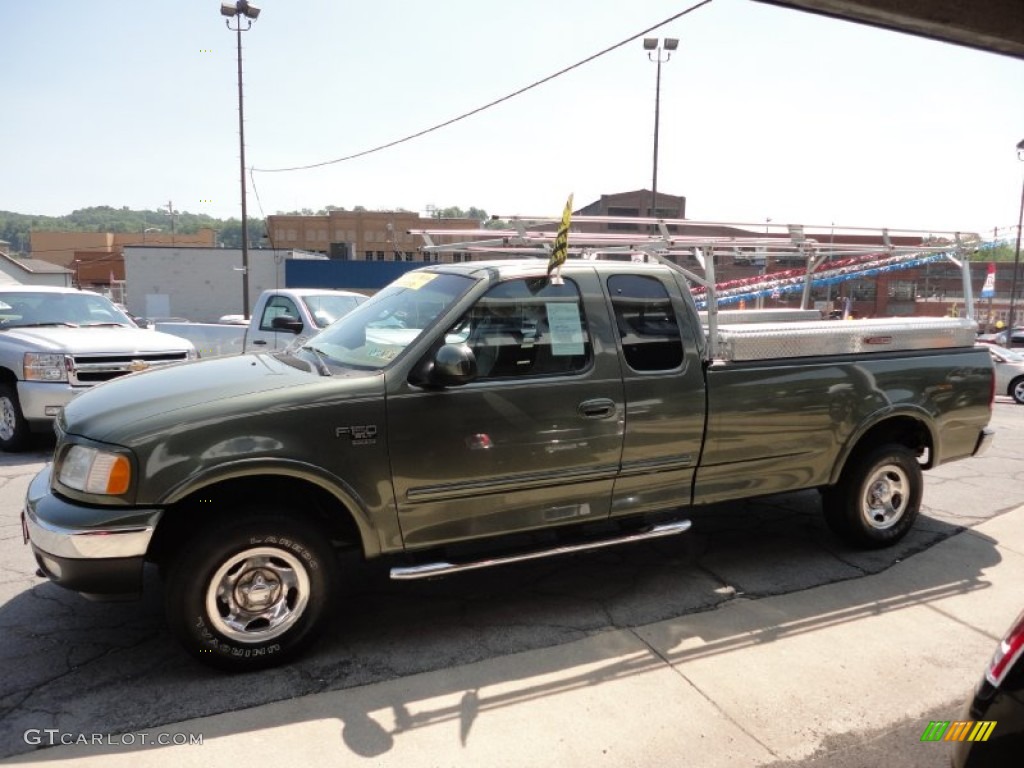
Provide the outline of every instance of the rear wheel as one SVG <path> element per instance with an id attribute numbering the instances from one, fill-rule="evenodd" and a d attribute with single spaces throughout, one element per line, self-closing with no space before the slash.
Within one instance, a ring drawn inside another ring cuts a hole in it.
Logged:
<path id="1" fill-rule="evenodd" d="M 310 525 L 281 515 L 262 513 L 208 527 L 180 549 L 166 574 L 165 605 L 168 624 L 190 654 L 212 666 L 233 671 L 258 669 L 280 664 L 297 654 L 315 639 L 328 617 L 336 587 L 337 568 L 335 556 L 326 536 Z"/>
<path id="2" fill-rule="evenodd" d="M 0 384 L 0 450 L 8 452 L 14 452 L 22 450 L 27 446 L 30 436 L 30 428 L 23 415 L 15 386 L 11 384 Z"/>
<path id="3" fill-rule="evenodd" d="M 852 460 L 844 470 L 839 482 L 823 494 L 823 508 L 827 523 L 846 543 L 863 548 L 878 548 L 894 543 L 904 537 L 913 525 L 919 512 L 923 486 L 923 473 L 914 453 L 903 445 L 891 444 L 878 447 Z"/>

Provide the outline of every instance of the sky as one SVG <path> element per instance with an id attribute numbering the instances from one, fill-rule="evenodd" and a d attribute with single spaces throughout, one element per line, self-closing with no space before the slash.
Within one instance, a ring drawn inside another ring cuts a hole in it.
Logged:
<path id="1" fill-rule="evenodd" d="M 558 216 L 570 192 L 578 208 L 607 194 L 651 187 L 657 66 L 637 39 L 473 116 L 382 151 L 304 171 L 268 172 L 357 154 L 431 128 L 518 91 L 649 29 L 695 4 L 662 0 L 451 0 L 429 3 L 410 0 L 257 0 L 262 14 L 242 36 L 248 212 L 251 217 L 327 205 L 420 211 L 451 206 L 482 208 L 492 215 Z M 1024 60 L 744 0 L 716 0 L 646 34 L 679 39 L 679 47 L 661 67 L 658 190 L 687 197 L 687 217 L 693 220 L 977 231 L 1016 227 L 1024 171 L 1014 148 L 1024 136 Z M 214 0 L 1 2 L 4 49 L 0 86 L 6 108 L 0 148 L 0 211 L 57 216 L 96 204 L 154 210 L 162 206 L 224 218 L 241 215 L 236 42 Z"/>

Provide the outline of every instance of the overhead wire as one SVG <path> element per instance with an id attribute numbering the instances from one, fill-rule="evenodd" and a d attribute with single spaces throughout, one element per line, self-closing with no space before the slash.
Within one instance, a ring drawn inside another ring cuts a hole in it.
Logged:
<path id="1" fill-rule="evenodd" d="M 396 140 L 375 147 L 334 159 L 304 165 L 276 168 L 251 168 L 251 173 L 277 173 L 307 170 L 336 164 L 372 154 L 416 139 L 461 121 L 512 99 L 589 63 L 665 25 L 681 18 L 710 3 L 714 0 L 703 0 L 686 9 L 652 26 L 533 83 L 504 96 L 443 122 Z"/>

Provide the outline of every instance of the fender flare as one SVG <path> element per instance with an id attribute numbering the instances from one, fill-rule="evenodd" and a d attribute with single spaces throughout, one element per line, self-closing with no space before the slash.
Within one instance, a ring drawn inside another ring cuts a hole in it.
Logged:
<path id="1" fill-rule="evenodd" d="M 904 405 L 891 406 L 878 410 L 865 419 L 845 442 L 838 454 L 830 474 L 829 486 L 837 483 L 851 456 L 868 433 L 890 421 L 905 417 L 911 418 L 927 430 L 930 442 L 930 454 L 928 466 L 936 465 L 936 457 L 940 452 L 940 441 L 932 413 L 919 405 L 908 404 Z"/>
<path id="2" fill-rule="evenodd" d="M 381 555 L 382 547 L 376 529 L 371 523 L 367 506 L 346 482 L 337 476 L 309 463 L 279 458 L 252 458 L 221 464 L 189 476 L 170 489 L 159 503 L 168 507 L 203 489 L 226 481 L 255 476 L 261 477 L 276 476 L 298 479 L 316 486 L 330 494 L 347 510 L 359 533 L 364 554 L 368 558 Z"/>

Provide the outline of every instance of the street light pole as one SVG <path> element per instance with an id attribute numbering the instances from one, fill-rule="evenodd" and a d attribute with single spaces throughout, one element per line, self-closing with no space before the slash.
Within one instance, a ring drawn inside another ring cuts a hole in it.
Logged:
<path id="1" fill-rule="evenodd" d="M 1007 335 L 1007 347 L 1011 349 L 1013 345 L 1014 313 L 1014 306 L 1017 289 L 1018 274 L 1021 252 L 1021 232 L 1024 221 L 1024 182 L 1022 182 L 1021 199 L 1017 230 L 1014 265 L 1014 269 L 1012 277 L 1009 307 Z M 1024 138 L 1016 145 L 1018 160 L 1024 160 Z"/>
<path id="2" fill-rule="evenodd" d="M 661 64 L 670 61 L 672 51 L 676 50 L 678 46 L 678 39 L 665 37 L 662 41 L 657 38 L 644 38 L 643 43 L 644 49 L 648 51 L 649 60 L 656 62 L 657 67 L 653 151 L 652 192 L 649 213 L 651 217 L 657 217 L 657 188 L 660 114 L 660 96 Z M 661 55 L 663 49 L 667 53 L 663 59 Z"/>
<path id="3" fill-rule="evenodd" d="M 242 274 L 243 286 L 243 317 L 249 319 L 249 285 L 247 217 L 245 168 L 245 151 L 244 128 L 242 52 L 241 33 L 250 29 L 254 20 L 259 16 L 260 9 L 245 0 L 237 0 L 234 5 L 227 3 L 221 3 L 220 13 L 226 17 L 225 23 L 228 29 L 236 32 L 237 42 L 238 102 L 240 154 L 241 222 Z M 243 16 L 246 21 L 246 28 L 241 27 Z M 235 27 L 231 25 L 231 17 L 236 19 Z"/>

